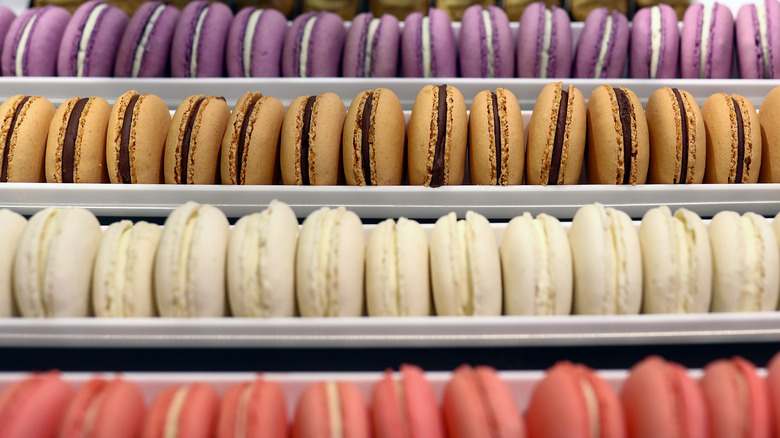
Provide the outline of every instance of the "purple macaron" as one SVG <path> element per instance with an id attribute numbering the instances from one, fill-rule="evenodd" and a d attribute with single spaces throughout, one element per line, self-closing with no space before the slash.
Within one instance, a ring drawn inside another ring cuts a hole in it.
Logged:
<path id="1" fill-rule="evenodd" d="M 618 78 L 622 75 L 626 61 L 629 38 L 628 20 L 622 13 L 602 7 L 592 10 L 587 17 L 578 43 L 574 66 L 573 76 L 577 78 Z"/>
<path id="2" fill-rule="evenodd" d="M 738 12 L 736 22 L 736 41 L 740 76 L 745 79 L 775 79 L 780 78 L 780 27 L 780 3 L 776 0 L 766 0 L 762 3 L 743 5 Z"/>
<path id="3" fill-rule="evenodd" d="M 294 20 L 285 40 L 282 62 L 282 72 L 284 77 L 335 77 L 339 75 L 339 70 L 346 32 L 344 26 L 343 21 L 338 15 L 328 12 L 309 12 L 299 16 Z"/>
<path id="4" fill-rule="evenodd" d="M 733 17 L 728 7 L 715 3 L 711 5 L 694 4 L 688 7 L 684 16 L 680 50 L 680 69 L 682 78 L 717 78 L 721 79 L 730 77 L 732 64 L 733 38 L 734 26 Z"/>
<path id="5" fill-rule="evenodd" d="M 469 6 L 464 12 L 461 21 L 461 26 L 459 42 L 459 59 L 461 76 L 490 78 L 499 77 L 513 77 L 515 64 L 514 53 L 514 44 L 507 16 L 503 9 L 493 6 L 487 6 L 484 10 L 480 4 Z"/>
<path id="6" fill-rule="evenodd" d="M 445 11 L 435 8 L 430 8 L 427 16 L 423 16 L 420 12 L 409 14 L 406 18 L 401 38 L 401 55 L 402 73 L 404 77 L 455 77 L 457 73 L 457 54 L 454 34 L 449 16 Z"/>
<path id="7" fill-rule="evenodd" d="M 519 77 L 554 78 L 568 78 L 571 73 L 573 40 L 570 20 L 566 10 L 553 6 L 548 10 L 543 2 L 535 2 L 528 6 L 524 11 L 520 19 L 517 52 L 517 71 Z"/>
<path id="8" fill-rule="evenodd" d="M 630 77 L 639 79 L 672 78 L 677 77 L 677 69 L 679 57 L 679 43 L 680 39 L 676 11 L 665 3 L 654 6 L 640 9 L 635 15 L 632 22 L 630 59 L 629 64 Z"/>
<path id="9" fill-rule="evenodd" d="M 233 15 L 228 6 L 223 3 L 203 1 L 193 1 L 186 6 L 182 12 L 174 33 L 171 49 L 171 76 L 176 77 L 219 77 L 224 76 L 225 47 L 227 34 Z"/>
<path id="10" fill-rule="evenodd" d="M 176 8 L 159 1 L 150 1 L 142 4 L 134 14 L 128 25 L 121 42 L 117 54 L 114 73 L 116 77 L 163 77 L 169 75 L 169 61 L 173 34 L 179 19 L 180 11 Z"/>
<path id="11" fill-rule="evenodd" d="M 4 41 L 2 55 L 2 72 L 4 76 L 55 76 L 57 69 L 57 56 L 62 36 L 70 18 L 70 13 L 60 7 L 49 5 L 41 8 L 32 8 L 23 13 L 12 22 Z"/>
<path id="12" fill-rule="evenodd" d="M 376 18 L 370 13 L 363 13 L 356 16 L 352 21 L 345 43 L 342 72 L 344 77 L 397 77 L 400 35 L 399 20 L 393 15 L 385 14 L 380 18 Z"/>
<path id="13" fill-rule="evenodd" d="M 4 39 L 8 32 L 13 22 L 16 17 L 15 13 L 10 9 L 4 6 L 0 6 L 0 42 L 4 41 Z M 2 50 L 2 46 L 0 43 L 0 51 Z"/>
<path id="14" fill-rule="evenodd" d="M 83 4 L 75 11 L 64 32 L 60 46 L 57 68 L 59 76 L 85 76 L 99 77 L 112 76 L 118 48 L 128 22 L 128 18 L 124 11 L 101 0 L 92 0 Z"/>
<path id="15" fill-rule="evenodd" d="M 287 30 L 287 21 L 283 14 L 273 9 L 260 9 L 249 6 L 239 11 L 233 19 L 228 33 L 226 49 L 226 62 L 228 77 L 279 77 L 282 48 Z"/>

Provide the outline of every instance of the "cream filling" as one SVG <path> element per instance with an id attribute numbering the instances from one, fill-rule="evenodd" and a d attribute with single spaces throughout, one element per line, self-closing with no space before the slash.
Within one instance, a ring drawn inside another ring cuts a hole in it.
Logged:
<path id="1" fill-rule="evenodd" d="M 337 316 L 339 307 L 338 298 L 338 261 L 339 223 L 345 208 L 341 207 L 338 209 L 325 211 L 319 225 L 318 251 L 315 266 L 315 272 L 318 295 L 322 301 L 320 306 L 322 316 Z"/>
<path id="2" fill-rule="evenodd" d="M 202 29 L 206 16 L 208 12 L 209 6 L 206 6 L 201 12 L 198 18 L 195 30 L 191 55 L 190 62 L 190 77 L 197 77 L 198 56 L 199 50 L 199 44 L 201 37 Z"/>
<path id="3" fill-rule="evenodd" d="M 79 43 L 78 52 L 76 58 L 76 76 L 79 77 L 83 76 L 84 70 L 84 65 L 86 61 L 86 57 L 90 40 L 95 30 L 97 21 L 104 9 L 105 9 L 109 6 L 104 3 L 100 3 L 91 10 L 83 29 Z"/>
<path id="4" fill-rule="evenodd" d="M 249 404 L 254 387 L 254 383 L 248 383 L 240 395 L 239 403 L 237 409 L 235 420 L 235 426 L 233 438 L 247 438 L 247 427 L 249 412 Z"/>
<path id="5" fill-rule="evenodd" d="M 538 74 L 540 78 L 547 78 L 550 58 L 550 49 L 551 45 L 553 17 L 551 10 L 545 8 L 544 13 L 544 18 L 542 40 L 542 47 L 540 55 L 540 66 Z"/>
<path id="6" fill-rule="evenodd" d="M 677 273 L 676 286 L 674 291 L 675 295 L 675 305 L 673 311 L 687 313 L 691 307 L 692 303 L 691 300 L 695 283 L 695 261 L 693 257 L 692 250 L 695 246 L 691 230 L 686 228 L 686 224 L 679 218 L 673 217 L 673 225 L 676 244 L 676 259 Z"/>
<path id="7" fill-rule="evenodd" d="M 190 295 L 190 288 L 188 287 L 189 269 L 189 257 L 191 250 L 194 232 L 197 223 L 198 209 L 193 209 L 186 221 L 182 234 L 180 250 L 178 254 L 176 284 L 179 293 L 173 293 L 173 304 L 175 314 L 179 316 L 186 316 L 196 314 L 194 307 L 194 301 Z"/>
<path id="8" fill-rule="evenodd" d="M 307 21 L 304 26 L 301 42 L 299 57 L 299 77 L 307 77 L 307 66 L 309 47 L 313 28 L 318 16 L 313 14 Z"/>
<path id="9" fill-rule="evenodd" d="M 331 381 L 327 381 L 325 384 L 328 412 L 330 434 L 329 436 L 333 438 L 339 438 L 343 437 L 344 428 L 343 425 L 340 400 L 339 391 L 337 382 Z"/>
<path id="10" fill-rule="evenodd" d="M 98 412 L 102 406 L 103 399 L 106 393 L 105 386 L 90 402 L 83 421 L 81 430 L 82 434 L 82 437 L 88 437 L 92 436 L 92 431 L 93 431 Z"/>
<path id="11" fill-rule="evenodd" d="M 537 218 L 536 220 L 531 219 L 536 235 L 536 241 L 534 245 L 536 250 L 537 258 L 536 280 L 535 285 L 536 289 L 535 294 L 535 314 L 540 315 L 555 315 L 555 308 L 556 294 L 552 282 L 552 255 L 549 249 L 550 245 L 549 238 L 549 234 L 547 228 L 548 224 L 542 219 Z"/>
<path id="12" fill-rule="evenodd" d="M 629 292 L 629 284 L 627 260 L 627 251 L 626 244 L 622 238 L 627 231 L 623 229 L 623 224 L 618 215 L 618 211 L 611 209 L 606 209 L 608 233 L 608 245 L 610 245 L 609 251 L 612 257 L 612 265 L 613 291 L 610 299 L 610 294 L 606 294 L 607 298 L 615 301 L 608 304 L 611 309 L 608 313 L 622 313 L 627 306 L 625 302 L 628 298 Z"/>
<path id="13" fill-rule="evenodd" d="M 421 31 L 422 61 L 423 77 L 432 77 L 431 53 L 432 49 L 431 44 L 431 34 L 429 16 L 424 16 L 421 25 L 422 29 Z"/>
<path id="14" fill-rule="evenodd" d="M 166 6 L 165 4 L 160 4 L 153 12 L 145 26 L 144 31 L 135 50 L 131 73 L 131 77 L 139 77 L 143 58 L 146 52 L 146 47 L 149 41 L 150 35 L 163 11 L 165 10 Z"/>
<path id="15" fill-rule="evenodd" d="M 128 279 L 132 279 L 132 266 L 128 264 L 129 254 L 129 246 L 132 230 L 132 223 L 126 223 L 118 240 L 115 254 L 113 271 L 109 277 L 109 284 L 107 290 L 107 310 L 110 315 L 119 317 L 128 316 L 132 316 L 132 308 L 130 304 L 132 299 L 130 290 L 126 292 Z"/>
<path id="16" fill-rule="evenodd" d="M 592 438 L 598 438 L 601 436 L 600 431 L 600 424 L 598 404 L 598 400 L 594 389 L 585 377 L 580 377 L 579 381 L 585 401 L 588 415 L 589 425 L 589 436 Z"/>
<path id="17" fill-rule="evenodd" d="M 165 421 L 163 438 L 178 438 L 178 434 L 179 424 L 181 420 L 181 416 L 185 402 L 189 392 L 189 386 L 183 386 L 177 390 L 169 406 Z"/>
<path id="18" fill-rule="evenodd" d="M 713 6 L 705 5 L 704 4 L 702 12 L 702 30 L 700 46 L 699 63 L 699 78 L 705 78 L 706 72 L 706 68 L 707 54 L 709 50 L 709 42 L 711 30 L 711 25 L 713 9 Z"/>
<path id="19" fill-rule="evenodd" d="M 263 283 L 264 277 L 263 265 L 269 257 L 268 250 L 268 240 L 270 213 L 270 209 L 266 209 L 262 213 L 250 216 L 250 220 L 245 237 L 242 241 L 244 247 L 242 263 L 242 273 L 241 278 L 243 295 L 247 301 L 244 306 L 257 316 L 269 316 L 270 305 L 266 299 L 266 288 Z"/>
<path id="20" fill-rule="evenodd" d="M 23 76 L 23 65 L 24 55 L 28 40 L 34 24 L 37 19 L 37 15 L 33 15 L 26 24 L 21 35 L 19 42 L 16 48 L 15 69 L 15 76 Z"/>
<path id="21" fill-rule="evenodd" d="M 769 49 L 766 8 L 764 3 L 755 4 L 759 28 L 760 41 L 763 65 L 763 78 L 771 78 L 770 69 Z"/>
<path id="22" fill-rule="evenodd" d="M 38 278 L 39 284 L 37 301 L 41 306 L 42 316 L 52 316 L 54 311 L 53 298 L 46 290 L 46 278 L 48 258 L 52 243 L 53 238 L 56 233 L 55 230 L 60 212 L 52 210 L 47 218 L 43 227 L 39 242 L 38 261 Z"/>
<path id="23" fill-rule="evenodd" d="M 658 73 L 662 39 L 662 20 L 661 11 L 659 6 L 653 6 L 651 9 L 651 48 L 650 71 L 650 77 L 654 79 L 657 77 Z"/>
<path id="24" fill-rule="evenodd" d="M 487 52 L 487 59 L 488 77 L 491 78 L 495 77 L 495 49 L 493 39 L 493 33 L 492 22 L 488 10 L 482 9 L 482 18 L 485 35 L 485 40 Z"/>
<path id="25" fill-rule="evenodd" d="M 471 284 L 470 278 L 472 267 L 470 266 L 469 253 L 469 243 L 467 237 L 469 231 L 467 221 L 461 220 L 456 222 L 454 228 L 457 248 L 456 253 L 456 265 L 457 269 L 455 273 L 456 286 L 460 300 L 460 314 L 470 316 L 475 314 L 475 304 L 474 291 Z"/>
<path id="26" fill-rule="evenodd" d="M 739 307 L 741 311 L 759 311 L 762 307 L 763 282 L 765 274 L 763 270 L 764 262 L 764 243 L 759 229 L 754 222 L 752 217 L 748 216 L 740 216 L 740 232 L 744 246 L 743 271 L 743 276 L 742 286 L 739 299 Z"/>
<path id="27" fill-rule="evenodd" d="M 610 13 L 606 18 L 604 33 L 602 35 L 602 39 L 598 57 L 594 72 L 594 78 L 599 78 L 606 58 L 609 46 L 611 32 L 613 24 L 613 19 Z"/>
<path id="28" fill-rule="evenodd" d="M 399 255 L 402 249 L 399 244 L 398 233 L 398 224 L 391 222 L 389 232 L 385 234 L 386 240 L 384 245 L 385 251 L 383 259 L 383 267 L 386 274 L 387 298 L 387 310 L 389 315 L 394 316 L 399 316 L 404 315 L 405 301 L 400 285 Z"/>
<path id="29" fill-rule="evenodd" d="M 364 63 L 364 77 L 371 77 L 371 73 L 373 57 L 373 49 L 376 32 L 380 23 L 380 18 L 373 18 L 369 23 L 367 32 L 366 41 Z"/>
<path id="30" fill-rule="evenodd" d="M 253 40 L 256 32 L 257 24 L 261 15 L 265 11 L 262 9 L 257 9 L 250 14 L 247 21 L 247 26 L 244 33 L 242 59 L 243 73 L 244 77 L 251 77 L 251 64 Z"/>

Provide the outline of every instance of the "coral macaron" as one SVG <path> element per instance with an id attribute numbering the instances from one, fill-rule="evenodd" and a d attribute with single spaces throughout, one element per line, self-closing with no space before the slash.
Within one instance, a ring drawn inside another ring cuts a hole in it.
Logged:
<path id="1" fill-rule="evenodd" d="M 58 6 L 49 5 L 41 8 L 32 8 L 21 14 L 12 22 L 4 40 L 2 54 L 2 76 L 55 76 L 57 72 L 57 56 L 63 34 L 71 16 L 68 11 Z"/>
<path id="2" fill-rule="evenodd" d="M 170 67 L 170 53 L 173 36 L 180 15 L 180 11 L 176 7 L 166 4 L 161 1 L 146 1 L 138 8 L 128 24 L 117 52 L 114 73 L 115 77 L 163 77 L 168 75 Z"/>
<path id="3" fill-rule="evenodd" d="M 217 427 L 220 401 L 219 396 L 212 386 L 204 383 L 194 383 L 192 384 L 168 387 L 157 396 L 147 414 L 145 419 L 141 436 L 143 438 L 214 438 Z"/>
<path id="4" fill-rule="evenodd" d="M 73 392 L 69 384 L 62 380 L 58 372 L 37 373 L 16 382 L 5 389 L 0 395 L 0 438 L 55 438 Z"/>
<path id="5" fill-rule="evenodd" d="M 279 384 L 259 377 L 251 382 L 244 382 L 231 386 L 224 395 L 221 405 L 217 429 L 216 438 L 242 438 L 249 437 L 282 438 L 288 437 L 287 411 L 284 393 Z"/>
<path id="6" fill-rule="evenodd" d="M 292 438 L 340 438 L 344 437 L 355 438 L 371 438 L 371 431 L 369 411 L 365 401 L 359 389 L 353 383 L 330 381 L 323 381 L 311 385 L 305 389 L 298 400 L 292 431 Z"/>
<path id="7" fill-rule="evenodd" d="M 413 365 L 404 364 L 400 366 L 399 376 L 394 377 L 392 371 L 387 371 L 382 379 L 376 383 L 373 389 L 371 404 L 371 414 L 374 433 L 374 438 L 402 438 L 406 437 L 423 438 L 444 438 L 444 424 L 433 389 L 420 368 Z"/>
<path id="8" fill-rule="evenodd" d="M 226 64 L 228 77 L 280 77 L 282 47 L 284 42 L 287 30 L 287 22 L 285 16 L 275 9 L 260 9 L 253 7 L 246 7 L 239 11 L 233 19 L 228 32 L 226 47 Z"/>
<path id="9" fill-rule="evenodd" d="M 128 18 L 124 11 L 116 6 L 110 5 L 100 0 L 92 0 L 81 5 L 75 12 L 64 32 L 59 52 L 57 69 L 59 76 L 112 76 L 117 52 L 125 29 L 128 23 Z"/>
<path id="10" fill-rule="evenodd" d="M 225 44 L 228 31 L 233 15 L 229 7 L 223 3 L 217 2 L 211 3 L 207 1 L 192 1 L 183 9 L 174 33 L 171 49 L 171 76 L 176 77 L 224 77 Z"/>
<path id="11" fill-rule="evenodd" d="M 488 6 L 484 8 L 478 4 L 469 7 L 465 10 L 461 22 L 461 27 L 459 37 L 459 53 L 460 71 L 462 77 L 478 77 L 489 78 L 514 76 L 515 58 L 514 43 L 507 16 L 503 9 L 495 6 Z"/>
<path id="12" fill-rule="evenodd" d="M 140 433 L 146 408 L 142 393 L 138 387 L 134 384 L 119 378 L 108 380 L 95 378 L 82 385 L 70 403 L 60 428 L 59 438 L 137 438 Z"/>

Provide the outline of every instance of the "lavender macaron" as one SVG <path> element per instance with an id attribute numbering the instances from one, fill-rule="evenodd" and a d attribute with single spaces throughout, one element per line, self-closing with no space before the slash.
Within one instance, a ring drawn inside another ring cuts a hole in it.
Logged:
<path id="1" fill-rule="evenodd" d="M 568 78 L 571 73 L 573 40 L 570 19 L 565 10 L 554 6 L 548 9 L 544 2 L 534 2 L 524 10 L 520 20 L 517 50 L 517 71 L 519 77 L 554 78 Z"/>
<path id="2" fill-rule="evenodd" d="M 780 78 L 780 27 L 780 3 L 776 0 L 764 0 L 764 3 L 749 4 L 743 5 L 738 12 L 736 22 L 736 41 L 740 76 L 744 79 L 775 79 Z"/>
<path id="3" fill-rule="evenodd" d="M 0 6 L 0 43 L 3 41 L 16 17 L 15 13 L 9 8 L 4 6 Z M 0 51 L 2 50 L 2 44 L 0 44 Z"/>
<path id="4" fill-rule="evenodd" d="M 64 32 L 60 46 L 57 71 L 59 76 L 81 76 L 99 77 L 112 76 L 118 48 L 129 20 L 125 12 L 116 6 L 110 5 L 101 0 L 91 0 L 83 4 L 75 11 Z"/>
<path id="5" fill-rule="evenodd" d="M 227 36 L 226 57 L 227 74 L 231 77 L 280 77 L 280 65 L 282 49 L 287 30 L 287 22 L 285 16 L 275 9 L 260 9 L 250 6 L 240 10 L 233 19 Z"/>
<path id="6" fill-rule="evenodd" d="M 183 9 L 174 33 L 171 50 L 171 76 L 176 77 L 220 77 L 224 75 L 225 46 L 228 29 L 233 16 L 228 6 L 223 3 L 217 2 L 212 3 L 205 1 L 192 1 Z"/>
<path id="7" fill-rule="evenodd" d="M 495 6 L 488 6 L 484 9 L 479 3 L 466 8 L 461 19 L 461 26 L 459 42 L 459 57 L 461 77 L 478 77 L 489 78 L 514 76 L 515 55 L 514 44 L 508 18 L 503 9 Z"/>
<path id="8" fill-rule="evenodd" d="M 449 15 L 442 10 L 435 8 L 430 8 L 427 17 L 419 13 L 413 13 L 407 16 L 401 38 L 401 53 L 402 73 L 404 77 L 454 77 L 457 73 L 457 54 L 454 34 Z"/>
<path id="9" fill-rule="evenodd" d="M 673 8 L 665 4 L 661 4 L 654 6 L 640 9 L 635 15 L 632 22 L 630 59 L 629 64 L 630 77 L 639 79 L 672 78 L 677 77 L 680 38 L 676 13 Z"/>
<path id="10" fill-rule="evenodd" d="M 577 78 L 618 78 L 622 75 L 627 56 L 627 50 L 630 36 L 627 18 L 620 12 L 602 7 L 592 10 L 587 17 L 578 43 L 574 66 L 573 76 Z"/>
<path id="11" fill-rule="evenodd" d="M 718 3 L 711 5 L 694 4 L 689 7 L 684 15 L 680 49 L 680 68 L 682 78 L 715 78 L 722 79 L 730 77 L 732 64 L 733 38 L 734 26 L 733 17 L 728 7 Z"/>
<path id="12" fill-rule="evenodd" d="M 346 38 L 344 52 L 342 72 L 344 77 L 396 77 L 398 72 L 398 60 L 400 36 L 399 22 L 395 16 L 386 13 L 377 19 L 370 13 L 361 13 L 354 18 Z"/>
<path id="13" fill-rule="evenodd" d="M 169 75 L 169 63 L 172 39 L 180 14 L 178 9 L 159 1 L 149 1 L 142 4 L 134 14 L 126 29 L 118 50 L 113 74 L 118 77 L 163 77 Z"/>
<path id="14" fill-rule="evenodd" d="M 338 15 L 328 12 L 308 12 L 297 17 L 293 22 L 287 34 L 283 50 L 282 67 L 283 77 L 334 77 L 339 75 L 339 70 L 346 31 L 345 32 L 343 21 Z"/>
<path id="15" fill-rule="evenodd" d="M 41 8 L 32 8 L 18 16 L 12 23 L 5 37 L 2 52 L 2 72 L 4 76 L 55 76 L 57 71 L 57 56 L 62 36 L 70 18 L 70 13 L 58 6 L 49 5 Z"/>

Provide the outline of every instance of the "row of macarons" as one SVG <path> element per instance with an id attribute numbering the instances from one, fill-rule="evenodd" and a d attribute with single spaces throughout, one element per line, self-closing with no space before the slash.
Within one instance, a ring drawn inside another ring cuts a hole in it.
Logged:
<path id="1" fill-rule="evenodd" d="M 145 222 L 118 221 L 102 230 L 97 220 L 88 210 L 48 208 L 28 220 L 9 210 L 0 210 L 0 235 L 5 243 L 0 264 L 0 310 L 4 316 L 47 317 L 151 317 L 219 317 L 228 314 L 239 317 L 349 317 L 370 316 L 462 316 L 610 314 L 776 311 L 780 291 L 779 220 L 770 221 L 753 213 L 719 212 L 707 226 L 697 214 L 682 208 L 673 214 L 666 206 L 649 210 L 638 227 L 626 213 L 597 204 L 582 206 L 568 228 L 552 216 L 523 214 L 502 227 L 502 238 L 484 216 L 470 211 L 459 221 L 453 212 L 440 218 L 428 231 L 416 221 L 404 218 L 383 221 L 368 233 L 355 213 L 343 208 L 322 208 L 310 214 L 300 227 L 293 211 L 283 202 L 273 201 L 265 211 L 242 217 L 231 230 L 224 214 L 215 207 L 190 202 L 173 211 L 163 227 Z"/>
<path id="2" fill-rule="evenodd" d="M 130 379 L 95 376 L 76 389 L 56 372 L 36 373 L 10 384 L 0 395 L 0 413 L 6 438 L 147 438 L 164 436 L 168 438 L 240 438 L 252 436 L 271 438 L 393 438 L 402 436 L 466 438 L 502 437 L 523 438 L 561 438 L 586 437 L 635 438 L 675 437 L 700 438 L 769 437 L 780 425 L 780 355 L 770 360 L 765 377 L 752 362 L 740 357 L 715 360 L 706 365 L 698 379 L 682 365 L 651 355 L 634 365 L 617 390 L 615 384 L 585 365 L 561 360 L 547 370 L 523 398 L 493 367 L 461 365 L 451 374 L 439 398 L 422 368 L 404 363 L 397 373 L 389 370 L 366 391 L 350 380 L 334 377 L 308 384 L 294 402 L 295 412 L 290 422 L 286 392 L 280 383 L 263 376 L 229 386 L 222 396 L 210 382 L 195 382 L 162 386 L 147 410 L 145 395 L 139 386 Z M 518 400 L 524 398 L 528 405 L 523 413 Z"/>
<path id="3" fill-rule="evenodd" d="M 4 76 L 222 77 L 396 77 L 542 77 L 616 78 L 622 75 L 628 59 L 631 78 L 730 78 L 734 33 L 742 78 L 780 78 L 780 56 L 772 56 L 780 45 L 780 30 L 769 24 L 780 22 L 780 2 L 771 0 L 739 9 L 736 25 L 728 6 L 695 4 L 686 11 L 680 36 L 675 10 L 664 4 L 640 10 L 634 17 L 631 31 L 626 17 L 616 10 L 594 9 L 586 20 L 574 54 L 569 16 L 560 8 L 547 9 L 543 2 L 535 3 L 524 10 L 516 43 L 506 14 L 500 7 L 475 5 L 465 10 L 457 40 L 447 13 L 431 7 L 427 15 L 411 13 L 400 27 L 397 17 L 386 14 L 376 19 L 369 12 L 356 16 L 347 32 L 341 18 L 331 12 L 307 13 L 296 18 L 289 27 L 281 12 L 247 7 L 234 15 L 225 4 L 193 1 L 182 11 L 158 1 L 150 1 L 141 6 L 130 21 L 122 10 L 98 0 L 84 3 L 73 15 L 58 7 L 33 8 L 16 18 L 10 10 L 0 8 L 0 40 L 4 39 L 0 64 Z"/>

